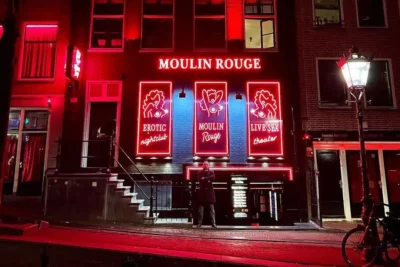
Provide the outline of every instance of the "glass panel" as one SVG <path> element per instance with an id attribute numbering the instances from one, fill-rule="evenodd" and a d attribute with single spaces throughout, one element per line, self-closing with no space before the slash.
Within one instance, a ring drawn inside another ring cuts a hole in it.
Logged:
<path id="1" fill-rule="evenodd" d="M 358 11 L 359 25 L 362 27 L 385 27 L 385 14 L 383 0 L 357 0 L 358 7 Z"/>
<path id="2" fill-rule="evenodd" d="M 397 205 L 396 209 L 400 212 L 400 155 L 400 151 L 384 151 L 384 155 L 386 175 L 389 199 L 389 204 L 393 205 L 393 204 Z"/>
<path id="3" fill-rule="evenodd" d="M 195 34 L 196 34 L 195 39 L 195 47 L 198 49 L 224 49 L 226 45 L 225 30 L 225 19 L 196 19 Z"/>
<path id="4" fill-rule="evenodd" d="M 143 15 L 173 15 L 173 0 L 158 0 L 160 1 L 154 0 L 144 0 L 143 7 Z"/>
<path id="5" fill-rule="evenodd" d="M 173 19 L 143 19 L 142 47 L 143 48 L 173 48 Z"/>
<path id="6" fill-rule="evenodd" d="M 245 0 L 245 13 L 248 14 L 254 14 L 273 15 L 274 13 L 274 0 Z"/>
<path id="7" fill-rule="evenodd" d="M 270 19 L 245 19 L 245 28 L 246 48 L 250 49 L 254 49 L 271 48 L 275 47 L 274 24 L 274 20 Z"/>
<path id="8" fill-rule="evenodd" d="M 337 24 L 341 24 L 340 0 L 315 0 L 315 7 L 314 5 L 315 11 L 315 24 L 318 25 Z"/>
<path id="9" fill-rule="evenodd" d="M 3 26 L 0 25 L 0 40 L 1 40 L 3 33 Z"/>
<path id="10" fill-rule="evenodd" d="M 92 38 L 92 47 L 97 48 L 105 47 L 106 48 L 121 48 L 122 46 L 123 19 L 96 19 L 96 17 L 93 21 Z"/>
<path id="11" fill-rule="evenodd" d="M 348 98 L 347 91 L 347 87 L 343 77 L 339 68 L 338 68 L 335 60 L 318 60 L 319 87 L 320 97 L 320 104 L 323 106 L 340 106 L 347 105 L 346 102 Z"/>
<path id="12" fill-rule="evenodd" d="M 124 1 L 122 0 L 95 0 L 94 5 L 94 12 L 93 10 L 94 15 L 123 15 L 124 11 Z"/>
<path id="13" fill-rule="evenodd" d="M 15 166 L 16 162 L 15 161 L 17 149 L 18 139 L 18 135 L 14 135 L 10 134 L 6 136 L 6 141 L 3 154 L 3 160 L 0 167 L 2 168 L 2 172 L 3 178 L 5 183 L 12 182 L 14 178 Z"/>
<path id="14" fill-rule="evenodd" d="M 9 133 L 11 131 L 17 131 L 19 130 L 20 120 L 20 111 L 10 111 L 9 116 L 8 129 Z"/>
<path id="15" fill-rule="evenodd" d="M 21 157 L 21 161 L 20 168 L 22 169 L 21 176 L 21 182 L 41 182 L 43 175 L 44 162 L 45 154 L 46 134 L 33 134 L 23 134 Z"/>
<path id="16" fill-rule="evenodd" d="M 46 131 L 47 129 L 48 119 L 48 115 L 49 115 L 48 111 L 26 111 L 25 116 L 24 122 L 24 126 L 23 130 L 39 130 Z"/>
<path id="17" fill-rule="evenodd" d="M 225 0 L 195 0 L 195 15 L 198 16 L 204 16 L 221 15 L 225 15 Z"/>
<path id="18" fill-rule="evenodd" d="M 389 65 L 387 61 L 372 61 L 370 66 L 370 70 L 367 83 L 366 90 L 366 95 L 367 101 L 371 100 L 371 103 L 367 102 L 369 106 L 385 106 L 389 107 L 393 106 L 393 99 L 391 86 L 389 69 Z"/>

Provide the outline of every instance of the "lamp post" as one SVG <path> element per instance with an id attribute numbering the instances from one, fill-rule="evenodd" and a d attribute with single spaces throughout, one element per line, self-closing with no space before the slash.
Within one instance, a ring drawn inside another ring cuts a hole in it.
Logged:
<path id="1" fill-rule="evenodd" d="M 372 199 L 369 192 L 369 184 L 367 168 L 365 144 L 364 136 L 363 119 L 364 98 L 365 90 L 368 78 L 371 60 L 359 54 L 357 48 L 354 47 L 349 50 L 349 54 L 346 58 L 345 54 L 337 64 L 341 70 L 349 91 L 353 99 L 352 103 L 355 103 L 358 125 L 358 135 L 360 146 L 360 162 L 363 196 L 362 202 L 363 202 L 361 217 L 365 226 L 368 224 L 369 215 L 372 208 L 371 201 Z"/>

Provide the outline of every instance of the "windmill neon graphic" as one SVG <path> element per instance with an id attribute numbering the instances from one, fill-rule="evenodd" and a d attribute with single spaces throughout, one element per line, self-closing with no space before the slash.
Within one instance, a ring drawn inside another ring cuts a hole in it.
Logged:
<path id="1" fill-rule="evenodd" d="M 209 90 L 203 89 L 202 92 L 202 98 L 200 102 L 200 107 L 202 110 L 207 112 L 209 117 L 213 114 L 219 115 L 220 111 L 222 111 L 223 107 L 220 103 L 222 100 L 224 93 L 222 90 L 208 89 Z"/>

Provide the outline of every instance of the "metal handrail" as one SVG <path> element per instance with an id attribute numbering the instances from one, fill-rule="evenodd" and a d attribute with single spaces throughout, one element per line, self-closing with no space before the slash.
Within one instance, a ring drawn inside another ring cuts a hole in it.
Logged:
<path id="1" fill-rule="evenodd" d="M 139 169 L 128 154 L 122 149 L 120 145 L 116 143 L 114 139 L 113 140 L 113 144 L 117 146 L 118 148 L 126 157 L 135 168 L 147 182 L 151 182 L 150 181 Z"/>

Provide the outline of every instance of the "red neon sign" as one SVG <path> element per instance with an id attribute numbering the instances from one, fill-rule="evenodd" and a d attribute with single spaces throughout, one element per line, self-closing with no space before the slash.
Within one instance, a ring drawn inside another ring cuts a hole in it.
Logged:
<path id="1" fill-rule="evenodd" d="M 82 61 L 82 55 L 79 49 L 75 48 L 74 49 L 72 55 L 71 76 L 72 75 L 73 78 L 78 79 L 80 78 L 81 69 Z"/>
<path id="2" fill-rule="evenodd" d="M 0 25 L 0 41 L 2 39 L 3 33 L 3 26 Z"/>
<path id="3" fill-rule="evenodd" d="M 282 116 L 281 113 L 280 90 L 280 86 L 279 82 L 248 82 L 247 87 L 248 107 L 247 111 L 248 121 L 247 137 L 248 141 L 248 152 L 249 156 L 283 156 Z"/>
<path id="4" fill-rule="evenodd" d="M 227 82 L 195 82 L 195 102 L 194 145 L 194 155 L 221 156 L 225 156 L 229 155 L 229 145 L 227 101 Z"/>
<path id="5" fill-rule="evenodd" d="M 286 172 L 288 176 L 289 181 L 293 181 L 293 168 L 291 167 L 277 167 L 273 166 L 263 167 L 265 166 L 259 167 L 244 167 L 234 166 L 231 166 L 227 167 L 211 167 L 212 170 L 217 171 L 225 171 L 246 172 L 265 172 L 263 173 L 270 172 Z M 186 168 L 186 180 L 190 180 L 191 176 L 191 172 L 197 172 L 203 168 L 201 167 L 189 166 L 187 167 Z"/>
<path id="6" fill-rule="evenodd" d="M 70 79 L 75 80 L 79 80 L 81 76 L 82 66 L 82 54 L 81 52 L 78 48 L 71 46 L 68 47 L 68 51 L 67 62 L 65 68 L 66 72 L 66 76 Z"/>
<path id="7" fill-rule="evenodd" d="M 139 95 L 139 117 L 137 129 L 137 141 L 136 152 L 137 156 L 171 156 L 172 126 L 171 128 L 172 87 L 172 82 L 140 82 Z"/>
<path id="8" fill-rule="evenodd" d="M 158 69 L 163 70 L 221 70 L 257 70 L 261 69 L 261 63 L 260 58 L 159 58 L 158 63 Z"/>

